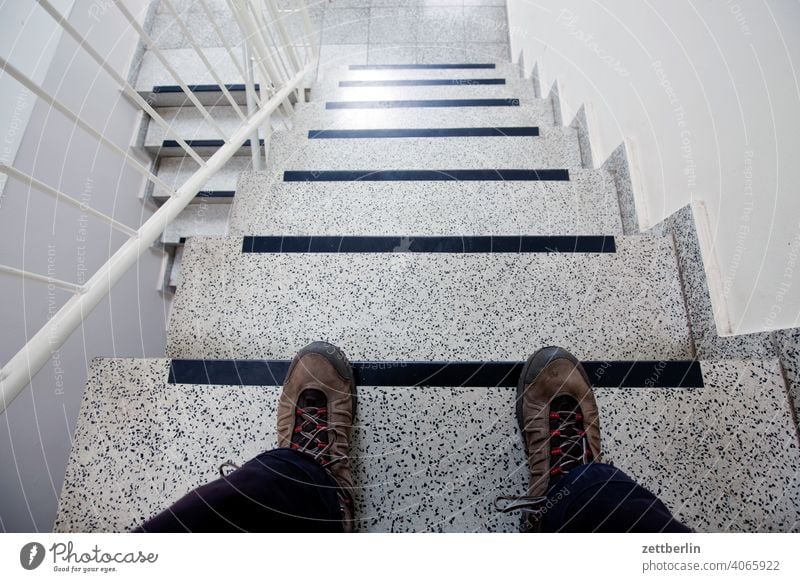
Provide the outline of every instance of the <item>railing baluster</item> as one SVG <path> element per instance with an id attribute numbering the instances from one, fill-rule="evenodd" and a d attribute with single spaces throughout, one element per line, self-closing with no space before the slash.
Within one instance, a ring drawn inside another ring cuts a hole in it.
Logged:
<path id="1" fill-rule="evenodd" d="M 56 278 L 35 273 L 9 266 L 0 264 L 0 273 L 4 273 L 16 276 L 20 278 L 26 279 L 51 285 L 76 294 L 84 292 L 84 286 L 66 282 Z"/>
<path id="2" fill-rule="evenodd" d="M 198 164 L 203 165 L 204 161 L 185 141 L 172 127 L 169 123 L 165 121 L 135 89 L 118 73 L 103 58 L 80 34 L 52 5 L 48 0 L 36 0 L 40 5 L 78 44 L 80 48 L 87 52 L 98 65 L 118 83 L 126 94 L 161 126 L 168 135 L 172 136 L 184 151 L 194 159 Z"/>
<path id="3" fill-rule="evenodd" d="M 209 124 L 223 139 L 227 141 L 228 137 L 225 133 L 219 126 L 203 105 L 164 56 L 162 52 L 132 14 L 120 0 L 114 0 L 115 4 L 128 22 L 136 31 L 145 43 L 149 49 L 158 59 L 178 84 L 190 100 L 201 113 Z"/>
<path id="4" fill-rule="evenodd" d="M 138 231 L 89 206 L 73 198 L 19 170 L 4 163 L 0 163 L 0 172 L 25 184 L 53 197 L 58 202 L 62 202 L 89 214 L 107 223 L 116 229 L 130 236 L 138 236 Z"/>
<path id="5" fill-rule="evenodd" d="M 250 117 L 256 112 L 254 79 L 253 75 L 252 62 L 250 57 L 247 43 L 243 43 L 243 59 L 246 69 L 246 77 L 245 82 L 248 117 Z M 251 137 L 251 155 L 253 170 L 260 171 L 262 168 L 261 146 L 260 145 L 258 127 L 256 127 Z"/>
<path id="6" fill-rule="evenodd" d="M 6 60 L 0 57 L 0 70 L 8 74 L 33 93 L 72 121 L 82 129 L 120 155 L 134 168 L 141 174 L 146 177 L 165 190 L 171 192 L 175 191 L 146 167 L 131 157 L 129 153 L 110 141 L 80 118 L 66 106 L 45 91 Z"/>

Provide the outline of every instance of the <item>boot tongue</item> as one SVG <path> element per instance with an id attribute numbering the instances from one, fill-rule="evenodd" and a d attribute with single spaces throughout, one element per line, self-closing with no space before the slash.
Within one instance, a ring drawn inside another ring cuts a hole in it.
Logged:
<path id="1" fill-rule="evenodd" d="M 566 457 L 580 457 L 583 452 L 582 439 L 579 435 L 583 430 L 583 419 L 579 420 L 574 416 L 581 413 L 580 405 L 572 396 L 560 396 L 552 401 L 550 405 L 550 411 L 560 413 L 560 418 L 550 418 L 550 432 L 558 430 L 561 435 L 551 437 L 551 449 L 560 449 L 561 453 L 552 460 L 558 463 Z M 570 468 L 565 465 L 564 469 Z M 572 465 L 577 463 L 566 463 Z M 570 422 L 565 422 L 568 418 Z"/>
<path id="2" fill-rule="evenodd" d="M 325 395 L 321 390 L 313 388 L 306 388 L 300 395 L 298 399 L 297 406 L 299 408 L 324 408 L 327 403 L 327 399 Z"/>
<path id="3" fill-rule="evenodd" d="M 296 404 L 297 414 L 295 421 L 302 428 L 302 432 L 295 432 L 292 437 L 292 442 L 309 452 L 313 453 L 318 450 L 316 442 L 328 443 L 328 431 L 319 429 L 318 425 L 327 425 L 328 411 L 319 411 L 327 407 L 327 399 L 324 392 L 315 388 L 306 388 L 299 396 Z M 308 439 L 303 433 L 314 436 L 310 444 Z"/>

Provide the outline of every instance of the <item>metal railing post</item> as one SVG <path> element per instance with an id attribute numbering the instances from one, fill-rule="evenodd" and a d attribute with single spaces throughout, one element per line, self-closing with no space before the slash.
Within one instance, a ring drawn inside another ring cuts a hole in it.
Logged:
<path id="1" fill-rule="evenodd" d="M 245 85 L 246 95 L 247 115 L 249 119 L 254 115 L 257 109 L 255 101 L 255 87 L 253 71 L 253 64 L 249 53 L 248 44 L 244 41 L 242 44 L 244 64 L 246 74 Z M 261 148 L 259 136 L 259 129 L 256 125 L 250 138 L 251 148 L 251 155 L 253 170 L 258 171 L 262 170 L 262 165 Z"/>

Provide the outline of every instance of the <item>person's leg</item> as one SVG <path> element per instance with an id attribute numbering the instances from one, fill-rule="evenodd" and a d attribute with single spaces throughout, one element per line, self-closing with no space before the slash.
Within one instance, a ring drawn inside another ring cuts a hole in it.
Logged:
<path id="1" fill-rule="evenodd" d="M 289 369 L 278 405 L 277 422 L 278 449 L 263 453 L 228 475 L 194 490 L 135 530 L 140 532 L 191 531 L 216 532 L 239 531 L 276 532 L 295 531 L 352 531 L 352 473 L 349 456 L 349 444 L 355 411 L 355 386 L 352 368 L 341 350 L 325 342 L 314 342 L 297 353 Z"/>
<path id="2" fill-rule="evenodd" d="M 516 413 L 522 435 L 530 473 L 528 495 L 520 497 L 499 497 L 495 504 L 498 510 L 506 512 L 518 510 L 523 512 L 521 531 L 630 531 L 649 532 L 690 530 L 675 520 L 664 505 L 655 496 L 617 469 L 601 463 L 599 412 L 589 380 L 580 362 L 565 350 L 557 347 L 549 347 L 538 351 L 527 360 L 518 383 Z"/>
<path id="3" fill-rule="evenodd" d="M 574 469 L 561 477 L 551 486 L 541 519 L 541 532 L 627 532 L 650 533 L 655 532 L 688 533 L 690 529 L 675 519 L 667 507 L 651 492 L 637 483 L 621 470 L 603 463 L 590 463 Z"/>
<path id="4" fill-rule="evenodd" d="M 342 515 L 337 494 L 339 489 L 335 481 L 312 456 L 290 449 L 276 449 L 259 455 L 228 475 L 193 490 L 164 511 L 145 522 L 135 532 L 255 532 L 342 531 Z"/>

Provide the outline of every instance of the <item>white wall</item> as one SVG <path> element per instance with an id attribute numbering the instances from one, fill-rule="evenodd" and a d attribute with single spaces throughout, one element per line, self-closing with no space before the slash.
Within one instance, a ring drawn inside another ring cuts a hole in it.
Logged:
<path id="1" fill-rule="evenodd" d="M 39 10 L 33 2 L 18 0 L 1 0 L 0 8 L 0 56 L 8 60 L 12 55 L 14 64 L 30 78 L 38 83 L 42 82 L 49 67 L 61 36 L 62 30 L 43 10 Z M 11 165 L 15 158 L 35 102 L 30 93 L 4 74 L 0 79 L 0 127 L 3 132 L 3 138 L 0 144 L 0 162 Z M 51 3 L 63 14 L 69 14 L 75 0 L 55 0 Z M 7 176 L 0 173 L 0 194 L 2 194 Z M 31 34 L 19 34 L 23 30 Z"/>
<path id="2" fill-rule="evenodd" d="M 695 210 L 706 208 L 707 224 L 697 226 L 708 235 L 700 241 L 721 336 L 800 326 L 800 101 L 800 13 L 800 3 L 786 0 L 672 0 L 663 3 L 652 0 L 508 0 L 512 56 L 523 50 L 528 67 L 538 60 L 545 88 L 558 78 L 567 122 L 584 101 L 591 107 L 593 157 L 601 163 L 624 138 L 632 158 L 639 222 L 643 229 L 656 224 L 687 203 L 699 202 Z"/>
<path id="3" fill-rule="evenodd" d="M 51 530 L 85 382 L 88 363 L 96 356 L 142 357 L 164 355 L 166 302 L 156 289 L 162 254 L 156 249 L 144 254 L 135 269 L 128 273 L 53 357 L 0 418 L 0 531 Z M 152 214 L 140 198 L 144 180 L 121 159 L 36 99 L 13 165 L 135 228 Z M 0 204 L 0 262 L 73 282 L 84 282 L 122 243 L 123 237 L 79 210 L 56 204 L 46 196 L 9 179 Z M 42 85 L 58 97 L 113 142 L 126 149 L 132 143 L 138 122 L 138 110 L 122 97 L 114 82 L 66 35 L 62 35 Z M 0 275 L 0 362 L 8 360 L 66 299 L 66 294 L 35 283 Z M 137 40 L 108 0 L 76 0 L 68 20 L 122 73 L 126 75 Z M 25 39 L 25 51 L 37 53 L 48 39 L 40 27 L 28 28 L 28 22 L 44 22 L 40 17 L 17 23 L 12 33 Z M 32 57 L 15 51 L 8 58 L 14 65 Z M 146 7 L 146 0 L 125 0 L 138 13 Z M 14 7 L 7 2 L 0 7 L 0 20 L 6 25 L 6 9 Z M 34 3 L 29 0 L 14 0 L 30 8 Z"/>

